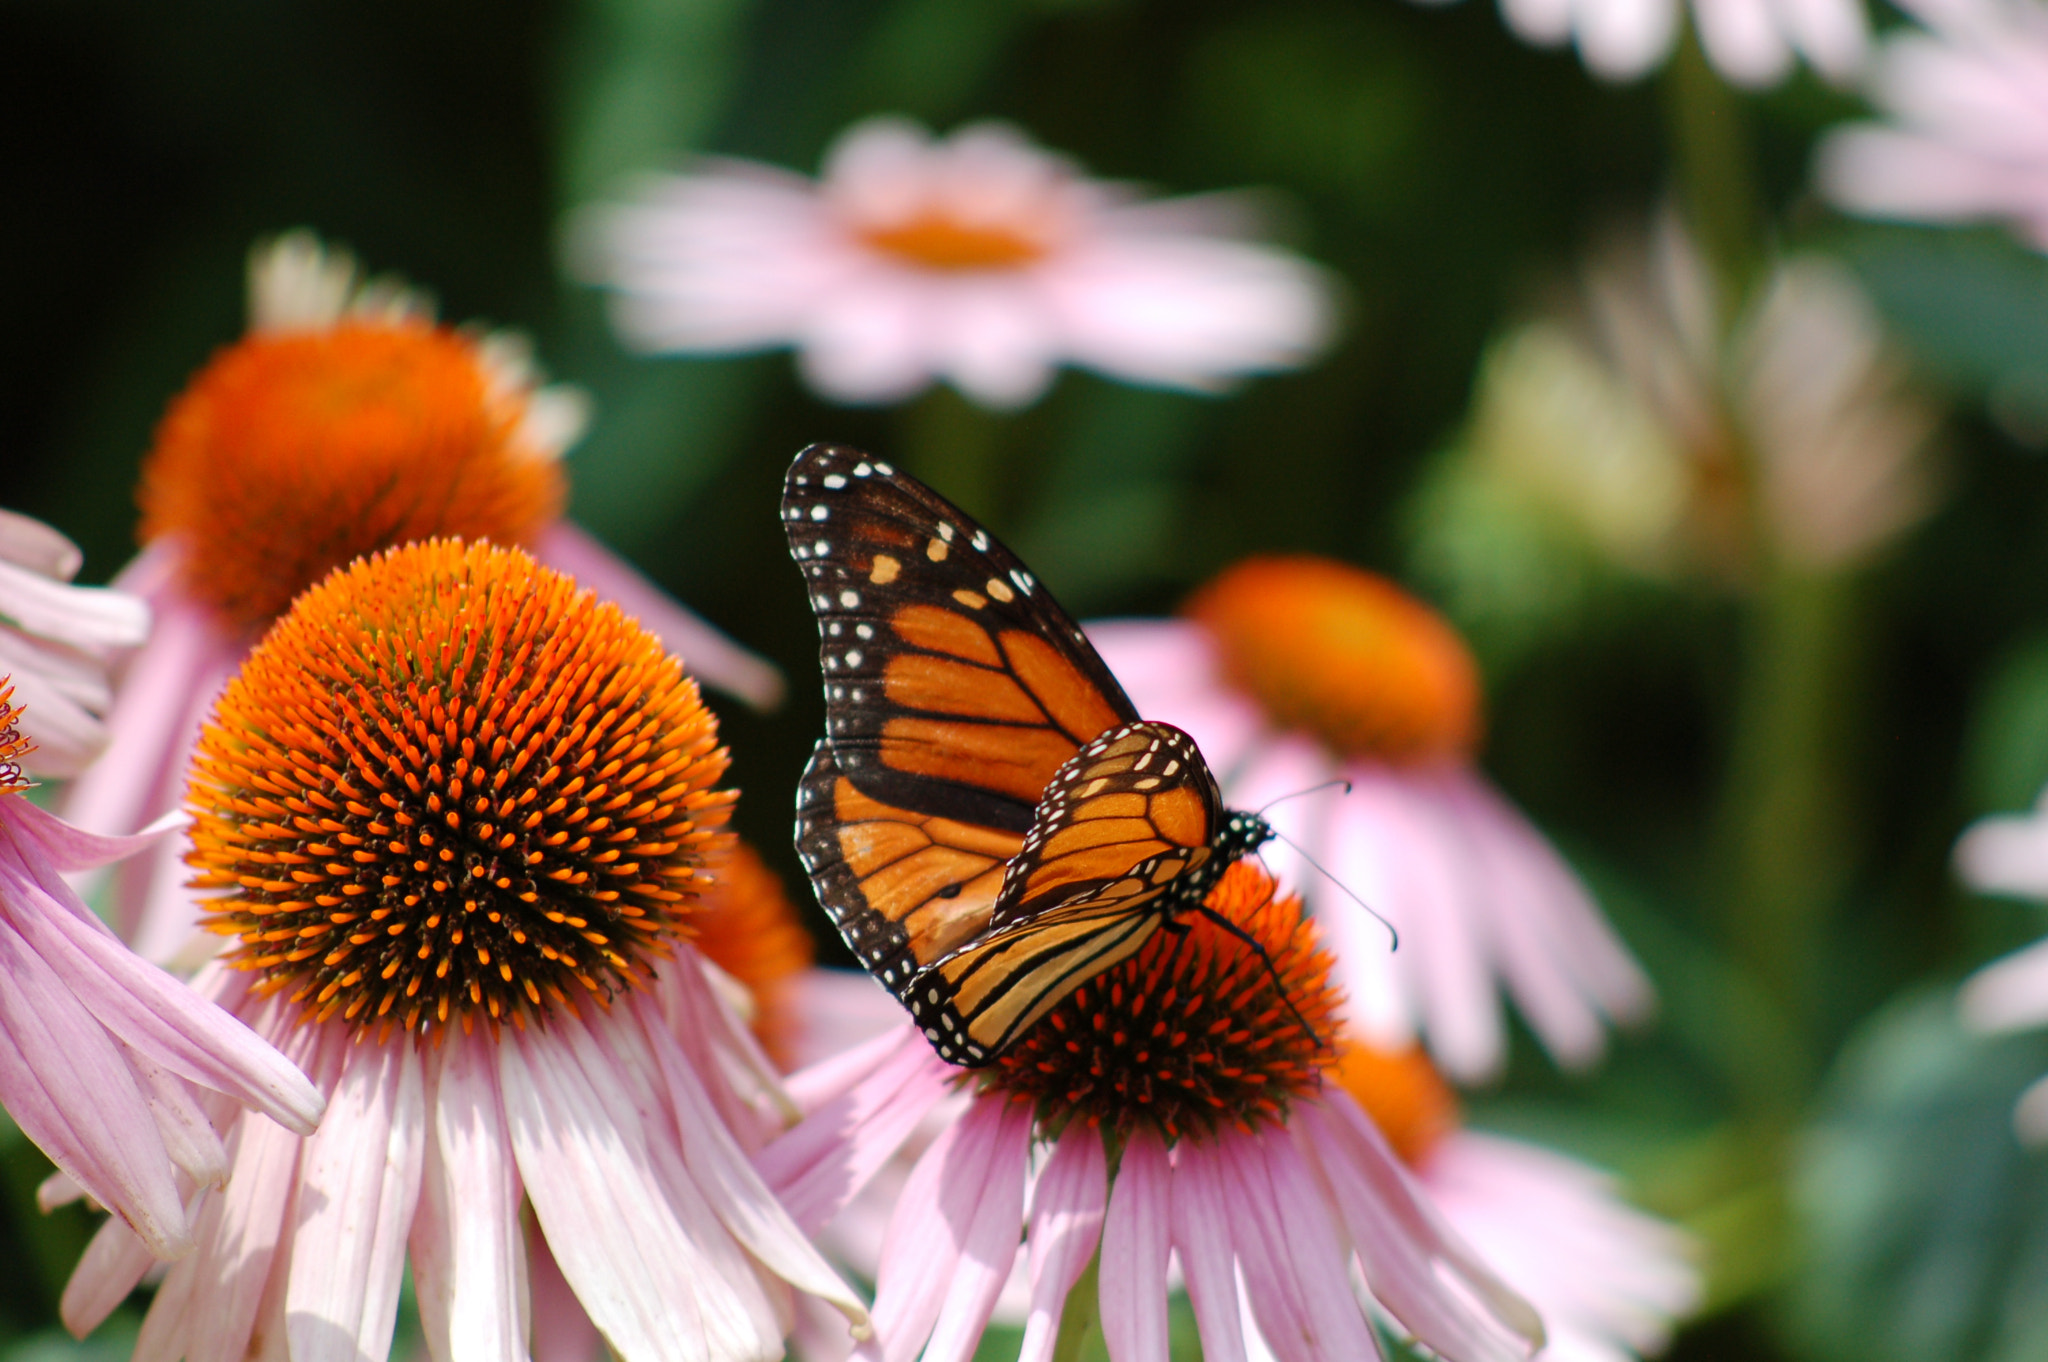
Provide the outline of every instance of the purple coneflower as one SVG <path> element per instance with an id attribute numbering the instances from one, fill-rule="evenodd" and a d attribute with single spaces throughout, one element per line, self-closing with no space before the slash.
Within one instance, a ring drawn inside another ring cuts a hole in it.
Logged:
<path id="1" fill-rule="evenodd" d="M 1233 807 L 1252 808 L 1341 779 L 1352 789 L 1282 802 L 1265 815 L 1279 831 L 1400 930 L 1400 948 L 1389 952 L 1386 930 L 1279 842 L 1260 853 L 1284 880 L 1301 884 L 1332 944 L 1356 1025 L 1377 1043 L 1398 1048 L 1420 1029 L 1439 1063 L 1460 1082 L 1491 1078 L 1504 1063 L 1506 1040 L 1495 980 L 1503 983 L 1540 1039 L 1562 1063 L 1589 1065 L 1604 1046 L 1603 1018 L 1637 1019 L 1651 1006 L 1650 985 L 1566 864 L 1473 765 L 1481 714 L 1477 671 L 1461 640 L 1433 611 L 1382 578 L 1331 560 L 1303 557 L 1253 558 L 1225 572 L 1191 599 L 1184 620 L 1096 623 L 1088 633 L 1141 712 L 1183 728 L 1201 744 Z"/>
<path id="2" fill-rule="evenodd" d="M 310 1137 L 245 1117 L 227 1132 L 229 1179 L 196 1207 L 198 1248 L 164 1278 L 144 1323 L 137 1356 L 215 1362 L 288 1354 L 296 1362 L 381 1357 L 388 1348 L 407 1258 L 434 1358 L 521 1358 L 529 1347 L 527 1209 L 562 1278 L 619 1358 L 707 1360 L 780 1358 L 797 1290 L 826 1298 L 864 1331 L 866 1312 L 804 1239 L 748 1162 L 786 1110 L 767 1060 L 711 983 L 687 938 L 706 867 L 723 855 L 732 793 L 716 788 L 727 762 L 695 685 L 651 633 L 519 550 L 436 539 L 355 562 L 306 592 L 249 655 L 220 698 L 202 738 L 187 799 L 206 925 L 232 943 L 194 984 L 301 1062 L 329 1099 L 327 1121 Z M 83 1334 L 124 1298 L 148 1265 L 126 1227 L 109 1223 L 89 1247 L 63 1298 L 65 1322 Z"/>

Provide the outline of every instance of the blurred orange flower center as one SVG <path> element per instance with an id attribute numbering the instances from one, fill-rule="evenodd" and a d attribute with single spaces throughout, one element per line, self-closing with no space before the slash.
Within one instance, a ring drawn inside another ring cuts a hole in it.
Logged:
<path id="1" fill-rule="evenodd" d="M 166 410 L 143 466 L 139 496 L 144 541 L 175 534 L 187 544 L 182 563 L 188 588 L 239 626 L 261 626 L 325 573 L 367 552 L 435 535 L 525 542 L 561 512 L 566 492 L 559 461 L 527 438 L 525 396 L 490 372 L 477 345 L 466 336 L 418 318 L 346 320 L 326 330 L 254 334 L 218 353 Z"/>
<path id="2" fill-rule="evenodd" d="M 1460 1126 L 1458 1099 L 1420 1048 L 1411 1046 L 1398 1050 L 1378 1049 L 1352 1037 L 1346 1041 L 1334 1071 L 1338 1081 L 1374 1120 L 1398 1156 L 1411 1167 L 1418 1165 L 1440 1141 Z"/>
<path id="3" fill-rule="evenodd" d="M 714 789 L 728 762 L 695 686 L 650 633 L 518 550 L 433 540 L 353 563 L 309 590 L 246 659 L 203 734 L 187 799 L 193 817 L 193 886 L 211 899 L 210 929 L 238 940 L 228 958 L 304 1005 L 306 1017 L 427 1032 L 451 1020 L 525 1023 L 528 1014 L 642 985 L 686 924 L 707 861 L 723 855 L 732 792 Z"/>
<path id="4" fill-rule="evenodd" d="M 859 234 L 870 246 L 924 268 L 943 271 L 1002 270 L 1019 268 L 1042 258 L 1049 250 L 1047 233 L 1001 223 L 963 221 L 941 209 L 927 208 L 908 218 L 890 224 L 864 227 Z"/>
<path id="5" fill-rule="evenodd" d="M 1328 979 L 1331 963 L 1296 897 L 1277 898 L 1274 880 L 1256 862 L 1240 861 L 1229 868 L 1208 896 L 1207 906 L 1260 944 L 1261 951 L 1204 917 L 1192 916 L 1155 933 L 1136 955 L 1098 976 L 1053 1009 L 987 1072 L 987 1084 L 1036 1103 L 1040 1121 L 1055 1127 L 1075 1118 L 1120 1131 L 1147 1124 L 1169 1140 L 1230 1125 L 1250 1129 L 1261 1121 L 1280 1119 L 1290 1098 L 1315 1087 L 1330 1058 L 1340 997 Z"/>
<path id="6" fill-rule="evenodd" d="M 1226 571 L 1190 598 L 1185 612 L 1208 628 L 1217 643 L 1225 680 L 1251 694 L 1277 723 L 1314 733 L 1339 752 L 1401 763 L 1420 763 L 1468 756 L 1478 739 L 1481 717 L 1477 668 L 1460 638 L 1435 612 L 1382 577 L 1336 561 L 1305 555 L 1252 558 Z"/>

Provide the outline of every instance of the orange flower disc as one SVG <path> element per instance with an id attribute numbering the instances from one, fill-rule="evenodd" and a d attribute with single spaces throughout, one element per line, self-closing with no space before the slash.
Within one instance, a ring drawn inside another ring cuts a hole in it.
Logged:
<path id="1" fill-rule="evenodd" d="M 1376 1123 L 1398 1156 L 1413 1168 L 1443 1139 L 1460 1126 L 1458 1099 L 1420 1048 L 1412 1046 L 1399 1050 L 1378 1049 L 1354 1038 L 1346 1042 L 1334 1072 L 1338 1081 Z"/>
<path id="2" fill-rule="evenodd" d="M 1380 576 L 1336 561 L 1303 555 L 1251 558 L 1227 570 L 1190 599 L 1185 612 L 1208 628 L 1216 640 L 1226 680 L 1252 695 L 1277 723 L 1314 733 L 1339 752 L 1401 763 L 1420 763 L 1468 756 L 1479 738 L 1481 701 L 1477 668 L 1462 641 L 1437 613 Z"/>
<path id="3" fill-rule="evenodd" d="M 789 983 L 815 962 L 815 944 L 777 876 L 748 844 L 734 840 L 728 853 L 711 866 L 712 882 L 704 891 L 689 922 L 697 949 L 748 990 L 756 1006 L 751 1026 L 772 1058 L 787 1068 L 798 1020 L 792 1013 Z"/>
<path id="4" fill-rule="evenodd" d="M 36 745 L 22 735 L 17 725 L 21 711 L 12 704 L 13 687 L 10 678 L 0 675 L 0 794 L 14 794 L 32 785 L 19 763 Z"/>
<path id="5" fill-rule="evenodd" d="M 1035 1102 L 1040 1121 L 1055 1129 L 1075 1117 L 1119 1132 L 1147 1124 L 1169 1141 L 1231 1125 L 1244 1129 L 1281 1118 L 1290 1097 L 1316 1088 L 1330 1059 L 1340 995 L 1328 980 L 1331 963 L 1297 897 L 1276 898 L 1274 880 L 1254 861 L 1233 864 L 1210 892 L 1205 905 L 1258 943 L 1261 951 L 1204 917 L 1192 916 L 1154 934 L 1137 954 L 1095 978 L 1053 1009 L 987 1072 L 989 1085 Z"/>
<path id="6" fill-rule="evenodd" d="M 210 929 L 239 939 L 228 958 L 303 1005 L 306 1016 L 427 1033 L 452 1019 L 525 1022 L 555 1006 L 643 985 L 686 923 L 706 863 L 723 854 L 732 792 L 714 789 L 728 762 L 696 687 L 651 633 L 516 549 L 433 540 L 355 562 L 308 590 L 246 659 L 203 734 L 186 803 L 193 816 L 194 887 L 211 896 Z"/>
<path id="7" fill-rule="evenodd" d="M 558 459 L 528 440 L 526 395 L 491 372 L 472 339 L 418 317 L 346 319 L 326 330 L 254 334 L 218 353 L 166 410 L 144 464 L 139 492 L 144 542 L 175 534 L 188 544 L 182 562 L 187 588 L 238 626 L 260 626 L 282 612 L 299 592 L 342 564 L 374 550 L 438 535 L 524 543 L 562 512 L 566 484 Z"/>

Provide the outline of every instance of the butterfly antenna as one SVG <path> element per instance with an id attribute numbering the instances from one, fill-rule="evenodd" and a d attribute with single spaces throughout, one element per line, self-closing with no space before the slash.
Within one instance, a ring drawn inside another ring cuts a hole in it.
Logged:
<path id="1" fill-rule="evenodd" d="M 1320 1034 L 1295 1005 L 1285 980 L 1264 945 L 1234 922 L 1203 903 L 1195 906 L 1200 915 L 1246 944 L 1257 954 L 1277 987 L 1281 998 L 1296 1021 L 1319 1047 L 1326 1044 Z"/>
<path id="2" fill-rule="evenodd" d="M 1276 797 L 1255 812 L 1261 816 L 1280 803 L 1311 794 L 1340 785 L 1347 796 L 1353 789 L 1353 784 L 1349 779 L 1339 777 L 1296 791 Z"/>
<path id="3" fill-rule="evenodd" d="M 1347 885 L 1319 863 L 1296 842 L 1273 829 L 1274 838 L 1288 845 L 1310 866 L 1361 907 L 1388 931 L 1390 938 L 1390 950 L 1398 951 L 1400 942 L 1398 929 L 1383 915 L 1369 905 Z"/>

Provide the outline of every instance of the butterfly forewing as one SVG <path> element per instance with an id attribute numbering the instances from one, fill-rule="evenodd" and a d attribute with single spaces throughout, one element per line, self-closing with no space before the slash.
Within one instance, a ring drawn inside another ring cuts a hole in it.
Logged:
<path id="1" fill-rule="evenodd" d="M 928 965 L 987 927 L 1007 859 L 1016 853 L 1050 778 L 1089 738 L 1136 715 L 1122 691 L 1074 623 L 1013 555 L 942 496 L 851 449 L 815 445 L 799 455 L 786 480 L 781 514 L 819 625 L 827 726 L 799 791 L 798 847 L 822 902 L 868 967 L 901 996 L 911 967 Z"/>

